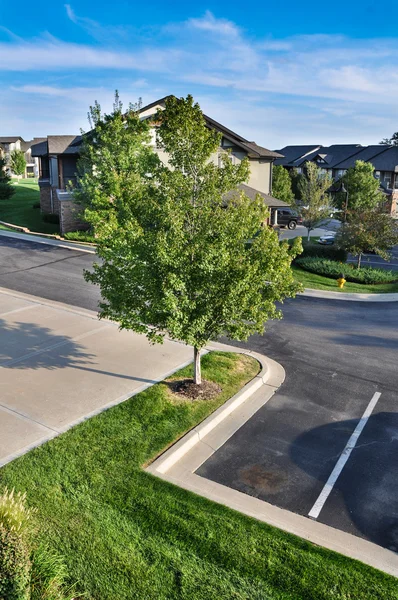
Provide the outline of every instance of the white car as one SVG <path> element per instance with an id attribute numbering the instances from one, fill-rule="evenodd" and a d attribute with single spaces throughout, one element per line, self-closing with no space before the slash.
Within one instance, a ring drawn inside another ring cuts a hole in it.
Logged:
<path id="1" fill-rule="evenodd" d="M 336 233 L 334 232 L 327 232 L 327 233 L 320 237 L 318 241 L 319 244 L 326 245 L 330 245 L 334 244 L 335 240 L 335 237 Z"/>

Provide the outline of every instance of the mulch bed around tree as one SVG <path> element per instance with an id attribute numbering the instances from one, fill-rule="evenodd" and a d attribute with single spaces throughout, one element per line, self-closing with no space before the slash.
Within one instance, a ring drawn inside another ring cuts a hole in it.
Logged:
<path id="1" fill-rule="evenodd" d="M 178 380 L 167 382 L 172 392 L 178 396 L 182 397 L 183 399 L 198 400 L 202 399 L 207 400 L 211 399 L 218 395 L 223 390 L 220 386 L 214 382 L 203 380 L 200 385 L 195 384 L 192 379 L 185 379 L 181 380 Z"/>

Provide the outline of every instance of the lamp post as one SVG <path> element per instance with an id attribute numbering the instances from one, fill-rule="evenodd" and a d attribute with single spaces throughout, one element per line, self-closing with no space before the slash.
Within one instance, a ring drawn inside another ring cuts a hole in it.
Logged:
<path id="1" fill-rule="evenodd" d="M 345 193 L 344 213 L 344 217 L 343 222 L 345 223 L 347 218 L 348 202 L 348 198 L 349 196 L 348 191 L 345 187 L 343 181 L 341 180 L 339 185 L 337 189 L 336 188 L 335 193 L 340 193 L 341 191 L 344 195 Z"/>

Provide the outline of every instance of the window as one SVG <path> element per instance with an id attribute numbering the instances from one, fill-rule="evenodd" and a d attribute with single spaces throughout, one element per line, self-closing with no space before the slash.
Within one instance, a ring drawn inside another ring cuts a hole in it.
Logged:
<path id="1" fill-rule="evenodd" d="M 303 170 L 301 167 L 298 167 L 296 170 L 298 174 L 302 174 Z"/>
<path id="2" fill-rule="evenodd" d="M 380 179 L 380 171 L 375 171 L 375 177 L 378 179 Z"/>
<path id="3" fill-rule="evenodd" d="M 384 185 L 389 188 L 391 187 L 391 182 L 392 178 L 391 177 L 391 173 L 384 173 Z"/>
<path id="4" fill-rule="evenodd" d="M 346 172 L 346 169 L 338 169 L 337 172 L 337 178 L 339 178 L 343 177 Z"/>

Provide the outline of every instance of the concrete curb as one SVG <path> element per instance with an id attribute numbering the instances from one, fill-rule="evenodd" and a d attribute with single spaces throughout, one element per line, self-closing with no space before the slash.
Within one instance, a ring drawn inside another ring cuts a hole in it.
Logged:
<path id="1" fill-rule="evenodd" d="M 208 417 L 197 426 L 190 431 L 170 448 L 165 452 L 153 463 L 155 471 L 164 474 L 198 443 L 204 439 L 213 429 L 219 425 L 254 394 L 257 390 L 272 380 L 271 384 L 274 390 L 283 383 L 285 376 L 285 372 L 282 366 L 268 358 L 255 352 L 248 351 L 222 344 L 214 343 L 206 347 L 206 351 L 225 351 L 246 354 L 258 360 L 261 366 L 261 372 L 249 382 L 236 394 L 228 400 Z"/>
<path id="2" fill-rule="evenodd" d="M 197 426 L 190 431 L 182 438 L 153 462 L 148 468 L 149 472 L 164 474 L 166 473 L 197 444 L 200 442 L 227 418 L 253 396 L 255 392 L 268 383 L 269 387 L 272 388 L 272 393 L 268 395 L 268 399 L 272 396 L 275 391 L 283 382 L 285 378 L 285 372 L 282 366 L 270 359 L 264 356 L 254 352 L 245 350 L 224 344 L 214 343 L 206 347 L 206 350 L 214 350 L 240 353 L 249 355 L 258 360 L 261 366 L 261 370 L 259 374 L 214 412 Z"/>
<path id="3" fill-rule="evenodd" d="M 398 302 L 398 293 L 371 294 L 359 293 L 337 292 L 322 290 L 317 290 L 305 288 L 304 292 L 299 293 L 298 296 L 302 296 L 316 298 L 350 301 L 373 302 Z"/>
<path id="4" fill-rule="evenodd" d="M 28 234 L 26 233 L 18 233 L 4 230 L 0 230 L 0 236 L 25 241 L 48 245 L 62 248 L 72 250 L 83 252 L 91 254 L 95 254 L 96 252 L 95 246 L 86 245 L 76 242 L 72 242 L 55 239 L 44 237 L 39 234 L 33 233 Z"/>

